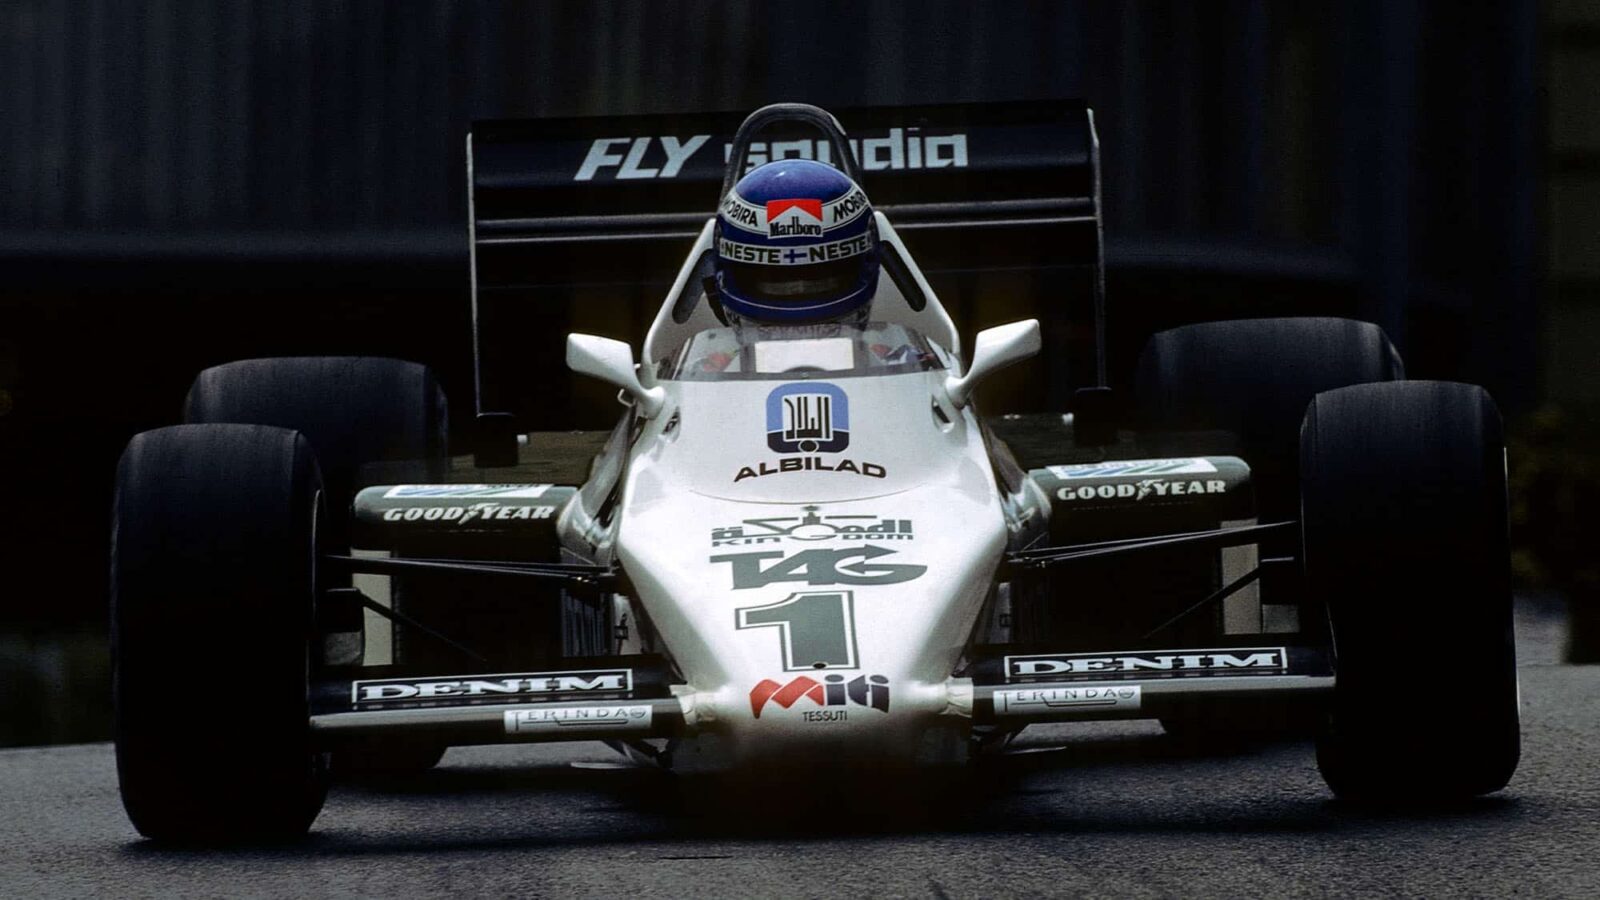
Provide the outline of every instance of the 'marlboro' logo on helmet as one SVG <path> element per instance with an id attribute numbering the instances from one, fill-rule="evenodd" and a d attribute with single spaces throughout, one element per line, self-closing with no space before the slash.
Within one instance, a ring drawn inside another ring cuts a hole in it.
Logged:
<path id="1" fill-rule="evenodd" d="M 849 190 L 837 199 L 825 203 L 818 199 L 798 198 L 770 200 L 763 205 L 752 204 L 734 192 L 729 193 L 721 205 L 720 212 L 729 225 L 741 230 L 768 237 L 780 238 L 823 235 L 825 231 L 851 224 L 870 207 L 864 191 L 852 184 Z"/>
<path id="2" fill-rule="evenodd" d="M 823 235 L 822 202 L 816 199 L 797 198 L 770 201 L 766 203 L 765 216 L 768 235 L 774 237 L 809 236 L 819 236 Z"/>

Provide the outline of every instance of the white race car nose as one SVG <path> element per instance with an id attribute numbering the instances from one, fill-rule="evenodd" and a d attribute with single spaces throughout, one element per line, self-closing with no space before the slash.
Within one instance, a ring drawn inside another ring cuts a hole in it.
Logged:
<path id="1" fill-rule="evenodd" d="M 761 681 L 749 693 L 730 688 L 713 692 L 696 692 L 686 688 L 679 693 L 688 734 L 718 748 L 712 767 L 811 765 L 818 763 L 938 764 L 964 762 L 971 721 L 973 688 L 969 679 L 954 679 L 934 684 L 900 681 L 884 676 L 819 672 Z"/>

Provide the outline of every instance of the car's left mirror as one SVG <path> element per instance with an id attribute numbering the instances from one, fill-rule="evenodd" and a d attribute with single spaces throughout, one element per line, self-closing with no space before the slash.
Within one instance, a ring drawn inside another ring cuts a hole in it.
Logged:
<path id="1" fill-rule="evenodd" d="M 574 372 L 592 376 L 617 386 L 632 400 L 640 415 L 646 418 L 654 418 L 665 404 L 665 391 L 662 387 L 645 388 L 637 376 L 632 348 L 624 342 L 598 336 L 574 333 L 569 335 L 567 347 L 567 365 Z"/>

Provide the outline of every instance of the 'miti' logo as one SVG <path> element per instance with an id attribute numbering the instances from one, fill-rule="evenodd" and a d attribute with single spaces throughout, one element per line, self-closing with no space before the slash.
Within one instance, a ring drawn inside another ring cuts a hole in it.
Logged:
<path id="1" fill-rule="evenodd" d="M 848 399 L 844 391 L 837 386 L 821 383 L 799 383 L 780 386 L 769 394 L 766 403 L 766 427 L 768 448 L 777 453 L 836 453 L 845 450 L 849 443 Z"/>
<path id="2" fill-rule="evenodd" d="M 765 207 L 766 223 L 769 236 L 776 237 L 811 236 L 821 236 L 824 232 L 822 202 L 816 199 L 781 199 L 767 202 Z"/>
<path id="3" fill-rule="evenodd" d="M 758 719 L 766 705 L 771 702 L 787 709 L 804 699 L 819 707 L 867 706 L 886 713 L 889 709 L 890 691 L 887 678 L 881 675 L 859 676 L 847 682 L 843 675 L 826 675 L 820 682 L 808 676 L 799 676 L 785 684 L 769 679 L 762 680 L 749 692 L 753 716 Z"/>

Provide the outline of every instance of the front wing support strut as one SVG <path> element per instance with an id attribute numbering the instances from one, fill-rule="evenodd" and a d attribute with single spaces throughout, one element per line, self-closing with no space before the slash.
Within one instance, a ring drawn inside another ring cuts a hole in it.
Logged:
<path id="1" fill-rule="evenodd" d="M 1125 539 L 1084 544 L 1016 551 L 1006 558 L 1011 567 L 1040 568 L 1075 561 L 1145 553 L 1178 548 L 1224 547 L 1255 543 L 1268 536 L 1291 532 L 1298 528 L 1298 522 L 1292 520 L 1280 522 L 1145 538 Z"/>

